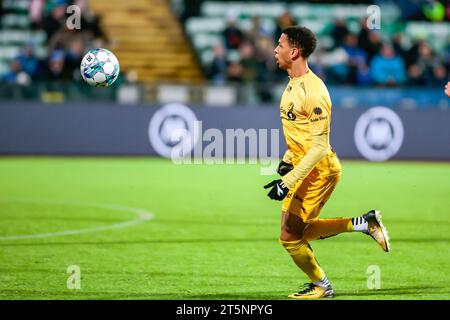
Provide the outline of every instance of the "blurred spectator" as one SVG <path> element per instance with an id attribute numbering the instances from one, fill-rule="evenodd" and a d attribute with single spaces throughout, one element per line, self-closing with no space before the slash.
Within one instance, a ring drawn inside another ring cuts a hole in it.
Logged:
<path id="1" fill-rule="evenodd" d="M 42 21 L 42 26 L 47 35 L 47 39 L 51 39 L 54 34 L 63 26 L 65 25 L 66 19 L 66 4 L 64 0 L 53 0 L 48 3 L 48 8 L 44 14 Z"/>
<path id="2" fill-rule="evenodd" d="M 438 86 L 442 84 L 443 82 L 447 81 L 449 77 L 448 78 L 447 69 L 441 64 L 439 64 L 435 66 L 433 70 L 433 79 L 431 83 L 428 85 L 433 86 Z"/>
<path id="3" fill-rule="evenodd" d="M 48 49 L 50 53 L 57 49 L 67 52 L 71 46 L 72 43 L 76 41 L 81 41 L 83 48 L 87 46 L 89 42 L 93 39 L 90 34 L 83 30 L 84 29 L 79 30 L 73 29 L 73 30 L 68 28 L 65 25 L 59 29 L 50 40 L 48 44 Z"/>
<path id="4" fill-rule="evenodd" d="M 350 32 L 348 28 L 344 19 L 339 18 L 335 20 L 334 25 L 331 32 L 332 37 L 334 41 L 334 47 L 341 47 L 346 37 Z"/>
<path id="5" fill-rule="evenodd" d="M 213 84 L 217 85 L 221 85 L 225 83 L 227 72 L 227 65 L 226 52 L 224 47 L 222 43 L 219 43 L 214 46 L 213 51 L 213 58 L 210 64 L 207 69 L 207 73 L 208 77 L 212 80 Z"/>
<path id="6" fill-rule="evenodd" d="M 447 0 L 445 6 L 445 19 L 446 21 L 450 21 L 450 1 L 448 0 Z"/>
<path id="7" fill-rule="evenodd" d="M 358 86 L 367 86 L 372 84 L 373 82 L 372 76 L 371 75 L 369 66 L 366 64 L 362 65 L 360 65 L 358 66 L 358 70 L 356 82 L 357 82 Z"/>
<path id="8" fill-rule="evenodd" d="M 425 42 L 421 42 L 418 49 L 418 53 L 419 53 L 417 61 L 408 68 L 408 74 L 410 78 L 410 84 L 417 85 L 424 85 L 431 86 L 438 85 L 444 81 L 446 76 L 446 71 L 444 65 L 440 61 L 440 60 L 434 53 L 432 49 L 429 44 Z"/>
<path id="9" fill-rule="evenodd" d="M 277 75 L 282 74 L 285 79 L 286 75 L 282 70 L 277 67 L 275 60 L 273 56 L 273 52 L 275 47 L 271 36 L 261 37 L 256 44 L 257 75 L 256 73 L 257 94 L 262 102 L 268 102 L 272 101 L 272 94 L 270 89 L 272 88 L 273 84 L 277 79 Z"/>
<path id="10" fill-rule="evenodd" d="M 393 36 L 392 40 L 392 44 L 396 54 L 403 58 L 405 61 L 409 52 L 404 48 L 403 40 L 404 42 L 404 37 L 403 33 L 397 33 Z M 406 60 L 405 63 L 407 66 Z"/>
<path id="11" fill-rule="evenodd" d="M 244 38 L 244 34 L 241 30 L 237 25 L 237 15 L 233 12 L 229 12 L 227 18 L 227 25 L 223 32 L 223 35 L 225 43 L 225 47 L 228 49 L 238 49 Z"/>
<path id="12" fill-rule="evenodd" d="M 324 56 L 324 49 L 320 47 L 318 47 L 313 55 L 308 59 L 309 66 L 317 76 L 318 76 L 324 81 L 328 83 L 329 83 L 327 75 L 327 69 L 326 69 L 324 61 L 323 62 Z"/>
<path id="13" fill-rule="evenodd" d="M 376 84 L 383 85 L 391 86 L 395 86 L 403 83 L 406 79 L 405 68 L 403 59 L 401 57 L 397 56 L 392 46 L 386 43 L 382 47 L 380 53 L 374 57 L 371 63 L 370 69 L 371 75 Z"/>
<path id="14" fill-rule="evenodd" d="M 363 71 L 366 72 L 367 70 L 367 54 L 361 49 L 357 47 L 358 41 L 357 37 L 350 33 L 344 38 L 343 48 L 347 54 L 348 58 L 347 62 L 349 67 L 348 74 L 347 78 L 349 83 L 353 84 L 357 83 L 360 76 L 359 73 Z"/>
<path id="15" fill-rule="evenodd" d="M 242 83 L 243 81 L 244 74 L 244 70 L 243 66 L 238 62 L 240 61 L 232 61 L 229 65 L 227 71 L 227 80 L 233 83 Z"/>
<path id="16" fill-rule="evenodd" d="M 246 41 L 242 43 L 239 49 L 240 57 L 240 62 L 243 68 L 243 80 L 246 82 L 253 82 L 256 78 L 258 70 L 258 62 L 255 53 L 255 49 L 250 41 Z"/>
<path id="17" fill-rule="evenodd" d="M 311 55 L 309 61 L 311 63 L 313 70 L 317 70 L 319 73 L 324 72 L 322 74 L 328 83 L 344 83 L 347 81 L 348 71 L 348 56 L 345 50 L 341 47 L 335 48 L 329 51 L 319 47 L 314 54 Z"/>
<path id="18" fill-rule="evenodd" d="M 25 72 L 22 69 L 22 67 L 19 60 L 15 59 L 10 62 L 10 67 L 9 71 L 4 74 L 1 79 L 6 83 L 19 85 L 26 86 L 24 85 L 29 85 L 31 83 L 31 79 L 29 75 Z"/>
<path id="19" fill-rule="evenodd" d="M 449 12 L 450 2 L 447 0 L 439 0 L 441 1 L 433 0 L 388 0 L 398 6 L 401 14 L 401 20 L 419 20 L 438 21 L 442 21 L 445 19 L 449 20 Z M 377 2 L 382 2 L 381 0 Z"/>
<path id="20" fill-rule="evenodd" d="M 49 81 L 55 81 L 70 80 L 71 78 L 70 72 L 68 72 L 68 69 L 64 68 L 65 64 L 65 53 L 61 50 L 54 50 L 51 54 L 47 62 L 46 70 L 45 75 L 45 79 Z"/>
<path id="21" fill-rule="evenodd" d="M 82 39 L 78 38 L 80 39 L 76 39 L 71 43 L 66 55 L 65 62 L 65 67 L 68 73 L 73 77 L 70 78 L 77 81 L 81 80 L 80 68 L 81 60 L 82 60 L 85 48 Z"/>
<path id="22" fill-rule="evenodd" d="M 44 8 L 46 0 L 30 0 L 29 10 L 29 14 L 31 25 L 33 29 L 37 29 L 41 27 L 42 25 L 42 21 Z"/>
<path id="23" fill-rule="evenodd" d="M 365 18 L 360 21 L 360 31 L 358 37 L 358 47 L 365 51 L 367 54 L 367 60 L 369 64 L 372 59 L 379 51 L 382 45 L 382 40 L 380 34 L 377 30 L 370 30 L 367 26 L 367 19 Z"/>
<path id="24" fill-rule="evenodd" d="M 408 75 L 409 79 L 408 80 L 408 84 L 412 86 L 421 86 L 424 84 L 424 80 L 422 76 L 422 71 L 419 67 L 419 66 L 415 64 L 408 66 Z"/>
<path id="25" fill-rule="evenodd" d="M 100 18 L 91 12 L 86 1 L 87 0 L 75 0 L 73 5 L 77 5 L 81 10 L 82 15 L 81 18 L 81 29 L 70 29 L 65 23 L 61 25 L 57 31 L 52 34 L 51 38 L 48 38 L 49 52 L 51 52 L 57 49 L 61 49 L 67 52 L 71 46 L 73 42 L 80 40 L 83 46 L 82 51 L 88 47 L 102 47 L 108 40 L 100 25 Z"/>
<path id="26" fill-rule="evenodd" d="M 443 54 L 443 59 L 444 67 L 445 65 L 447 71 L 450 73 L 450 43 L 447 45 Z"/>
<path id="27" fill-rule="evenodd" d="M 18 76 L 19 74 L 22 70 L 22 68 L 19 60 L 15 59 L 16 60 L 12 60 L 9 65 L 9 71 L 6 72 L 2 77 L 2 81 L 7 82 L 5 83 L 16 84 L 17 82 Z"/>
<path id="28" fill-rule="evenodd" d="M 274 44 L 271 37 L 268 36 L 259 38 L 255 45 L 256 47 L 256 58 L 258 61 L 260 66 L 259 70 L 258 79 L 262 81 L 268 77 L 272 76 L 274 71 L 278 69 L 275 61 L 273 52 L 275 48 Z M 286 72 L 283 72 L 284 77 Z"/>
<path id="29" fill-rule="evenodd" d="M 277 18 L 276 23 L 276 28 L 274 34 L 274 42 L 277 43 L 284 29 L 290 26 L 296 25 L 297 23 L 294 18 L 290 13 L 289 11 L 285 11 L 282 15 Z"/>
<path id="30" fill-rule="evenodd" d="M 423 18 L 422 7 L 424 0 L 390 0 L 397 5 L 401 14 L 402 21 L 403 20 L 422 20 Z"/>
<path id="31" fill-rule="evenodd" d="M 33 47 L 34 46 L 30 43 L 23 47 L 16 59 L 20 64 L 23 71 L 27 74 L 33 79 L 35 79 L 39 76 L 40 70 L 39 59 L 35 56 Z"/>
<path id="32" fill-rule="evenodd" d="M 419 57 L 419 50 L 420 44 L 425 40 L 419 39 L 421 38 L 417 38 L 415 39 L 414 39 L 413 43 L 409 50 L 406 51 L 405 60 L 405 64 L 408 69 L 411 65 L 416 63 Z"/>
<path id="33" fill-rule="evenodd" d="M 88 34 L 89 38 L 97 42 L 93 47 L 103 47 L 109 40 L 105 32 L 101 27 L 101 17 L 93 13 L 91 9 L 89 8 L 87 0 L 75 0 L 74 4 L 80 7 L 82 15 L 81 19 L 82 31 Z"/>
<path id="34" fill-rule="evenodd" d="M 261 19 L 259 16 L 253 16 L 251 20 L 251 27 L 247 33 L 246 34 L 246 38 L 251 41 L 255 46 L 259 40 L 260 39 L 268 36 L 269 34 L 268 30 L 265 29 L 262 24 Z"/>

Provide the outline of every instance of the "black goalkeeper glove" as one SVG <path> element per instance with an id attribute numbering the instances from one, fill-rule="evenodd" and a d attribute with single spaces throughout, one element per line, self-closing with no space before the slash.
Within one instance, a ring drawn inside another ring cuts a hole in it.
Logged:
<path id="1" fill-rule="evenodd" d="M 284 199 L 288 193 L 289 189 L 283 182 L 281 179 L 277 179 L 279 180 L 274 180 L 268 184 L 263 187 L 266 189 L 271 188 L 271 189 L 268 194 L 268 197 L 274 200 L 278 200 L 280 201 Z"/>
<path id="2" fill-rule="evenodd" d="M 285 175 L 293 169 L 295 167 L 291 164 L 283 161 L 281 161 L 276 171 L 280 176 L 284 176 Z"/>

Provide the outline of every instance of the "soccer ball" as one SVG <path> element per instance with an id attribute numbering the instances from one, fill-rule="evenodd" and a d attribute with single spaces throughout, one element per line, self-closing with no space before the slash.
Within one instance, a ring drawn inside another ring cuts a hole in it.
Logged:
<path id="1" fill-rule="evenodd" d="M 115 82 L 118 77 L 120 71 L 120 67 L 119 62 L 115 55 L 110 51 L 106 49 L 101 48 L 97 48 L 90 51 L 86 54 L 82 60 L 80 68 L 81 74 L 83 78 L 89 85 L 97 87 L 109 87 Z"/>

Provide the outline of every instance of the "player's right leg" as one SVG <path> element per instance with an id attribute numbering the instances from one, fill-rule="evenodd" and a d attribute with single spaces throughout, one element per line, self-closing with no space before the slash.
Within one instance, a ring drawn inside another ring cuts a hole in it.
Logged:
<path id="1" fill-rule="evenodd" d="M 303 221 L 307 222 L 309 226 L 304 230 L 303 239 L 308 241 L 327 238 L 341 233 L 354 231 L 351 218 L 317 219 L 322 209 L 331 196 L 341 176 L 337 174 L 323 177 L 311 175 L 306 179 L 296 188 L 289 192 L 283 204 L 283 210 L 299 214 Z"/>
<path id="2" fill-rule="evenodd" d="M 320 239 L 324 239 L 338 234 L 344 232 L 362 232 L 372 237 L 386 253 L 390 250 L 389 238 L 387 230 L 383 225 L 380 212 L 376 210 L 372 210 L 362 216 L 351 218 L 325 219 L 318 219 L 310 222 L 305 229 L 303 237 L 306 241 L 310 241 Z"/>
<path id="3" fill-rule="evenodd" d="M 387 230 L 383 225 L 381 218 L 381 213 L 377 210 L 372 210 L 360 217 L 353 219 L 362 219 L 367 225 L 367 230 L 363 231 L 365 233 L 371 236 L 381 247 L 385 252 L 390 252 L 390 247 L 389 238 Z"/>
<path id="4" fill-rule="evenodd" d="M 362 232 L 371 236 L 381 247 L 384 251 L 389 252 L 389 239 L 387 231 L 382 223 L 379 211 L 373 210 L 359 217 L 351 218 L 317 219 L 321 210 L 330 197 L 335 187 L 339 180 L 340 175 L 331 175 L 320 178 L 312 176 L 304 180 L 297 188 L 293 190 L 293 194 L 288 194 L 289 197 L 283 205 L 283 209 L 290 212 L 298 213 L 302 220 L 309 224 L 305 229 L 302 236 L 307 242 L 318 239 L 323 239 L 345 232 Z"/>

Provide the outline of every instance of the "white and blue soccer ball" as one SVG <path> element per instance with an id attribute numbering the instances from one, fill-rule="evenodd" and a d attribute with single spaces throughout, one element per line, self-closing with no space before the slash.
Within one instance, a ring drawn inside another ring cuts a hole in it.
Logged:
<path id="1" fill-rule="evenodd" d="M 91 50 L 86 54 L 82 60 L 80 68 L 81 73 L 82 77 L 89 85 L 97 87 L 108 87 L 112 85 L 117 79 L 119 75 L 120 71 L 120 67 L 119 62 L 115 55 L 110 51 L 106 49 L 102 48 L 98 48 Z"/>

